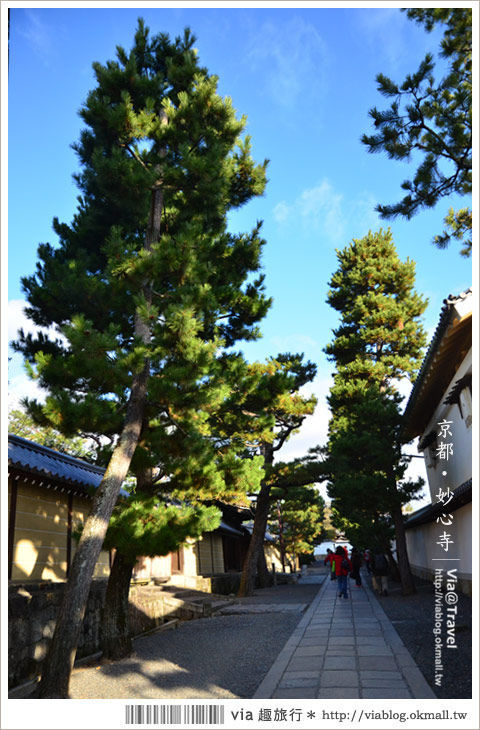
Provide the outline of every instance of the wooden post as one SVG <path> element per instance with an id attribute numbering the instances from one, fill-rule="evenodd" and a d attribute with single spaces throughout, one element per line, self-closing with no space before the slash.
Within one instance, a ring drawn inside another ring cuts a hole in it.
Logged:
<path id="1" fill-rule="evenodd" d="M 17 479 L 13 478 L 11 485 L 10 506 L 9 516 L 8 535 L 8 580 L 12 580 L 14 543 L 16 518 L 17 492 L 18 492 Z"/>

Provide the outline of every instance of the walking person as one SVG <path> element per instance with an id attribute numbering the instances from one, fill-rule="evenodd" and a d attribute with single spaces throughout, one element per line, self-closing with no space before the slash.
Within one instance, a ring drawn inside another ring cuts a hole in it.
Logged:
<path id="1" fill-rule="evenodd" d="M 351 553 L 352 574 L 352 578 L 354 578 L 357 587 L 361 587 L 362 583 L 360 573 L 360 569 L 362 565 L 362 557 L 360 553 L 357 548 L 353 547 Z"/>
<path id="2" fill-rule="evenodd" d="M 371 574 L 371 552 L 369 549 L 365 549 L 363 556 L 363 559 L 368 573 Z"/>
<path id="3" fill-rule="evenodd" d="M 341 546 L 338 546 L 334 557 L 335 563 L 336 578 L 338 583 L 339 597 L 348 598 L 347 583 L 348 585 L 348 576 L 352 569 L 352 564 L 345 551 Z"/>
<path id="4" fill-rule="evenodd" d="M 327 556 L 324 561 L 324 565 L 325 565 L 329 564 L 330 570 L 330 580 L 336 580 L 335 565 L 334 554 L 332 550 L 328 548 L 327 551 Z"/>
<path id="5" fill-rule="evenodd" d="M 373 588 L 379 595 L 388 596 L 388 575 L 389 571 L 387 558 L 379 547 L 374 552 L 371 559 L 372 577 Z"/>

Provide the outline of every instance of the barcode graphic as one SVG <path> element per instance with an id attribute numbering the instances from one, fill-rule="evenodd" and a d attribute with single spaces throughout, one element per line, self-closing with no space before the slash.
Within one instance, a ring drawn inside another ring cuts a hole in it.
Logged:
<path id="1" fill-rule="evenodd" d="M 174 724 L 178 725 L 182 724 L 182 708 L 183 710 L 183 725 L 205 725 L 224 724 L 224 705 L 218 705 L 127 705 L 125 708 L 125 723 L 143 725 L 143 724 L 170 725 Z"/>
<path id="2" fill-rule="evenodd" d="M 193 705 L 184 707 L 184 724 L 224 724 L 224 705 Z"/>

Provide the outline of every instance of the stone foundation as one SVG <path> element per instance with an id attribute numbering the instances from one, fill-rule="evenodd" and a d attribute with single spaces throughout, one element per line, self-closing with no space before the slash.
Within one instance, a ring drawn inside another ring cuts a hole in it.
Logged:
<path id="1" fill-rule="evenodd" d="M 57 582 L 40 582 L 28 584 L 14 584 L 9 587 L 8 605 L 9 610 L 8 631 L 9 671 L 9 688 L 38 677 L 47 652 L 50 640 L 54 632 L 57 613 L 63 597 L 64 584 Z M 100 631 L 101 617 L 107 580 L 93 581 L 89 597 L 85 616 L 77 650 L 77 659 L 98 651 L 100 644 Z"/>
<path id="2" fill-rule="evenodd" d="M 63 597 L 64 583 L 41 582 L 29 584 L 13 584 L 9 586 L 9 688 L 15 687 L 39 676 L 47 653 L 50 640 L 54 632 L 57 613 Z M 161 588 L 153 586 L 132 585 L 129 596 L 130 620 L 131 635 L 135 636 L 159 627 L 172 618 L 187 620 L 211 615 L 211 601 L 195 603 L 162 592 Z M 101 650 L 101 628 L 102 614 L 107 580 L 94 580 L 91 589 L 76 655 L 77 660 L 95 653 Z"/>

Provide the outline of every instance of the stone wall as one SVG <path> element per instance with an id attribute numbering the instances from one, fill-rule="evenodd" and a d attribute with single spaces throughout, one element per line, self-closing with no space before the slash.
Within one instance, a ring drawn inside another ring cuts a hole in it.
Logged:
<path id="1" fill-rule="evenodd" d="M 52 582 L 29 583 L 9 585 L 8 607 L 9 611 L 8 631 L 9 671 L 9 688 L 34 678 L 40 674 L 42 664 L 47 654 L 49 643 L 54 631 L 57 613 L 63 596 L 64 584 Z M 77 659 L 99 651 L 100 643 L 100 635 L 101 615 L 106 587 L 106 580 L 93 581 L 77 652 Z"/>
<path id="2" fill-rule="evenodd" d="M 48 650 L 49 642 L 54 632 L 57 614 L 63 596 L 64 584 L 51 582 L 30 583 L 9 585 L 9 688 L 15 687 L 39 676 Z M 158 627 L 172 618 L 187 620 L 211 615 L 211 600 L 198 604 L 162 592 L 161 588 L 149 585 L 143 586 L 132 585 L 129 596 L 129 606 L 130 634 L 135 636 Z M 77 650 L 76 658 L 79 659 L 101 651 L 101 628 L 102 614 L 107 580 L 97 580 L 92 583 L 85 616 Z"/>

